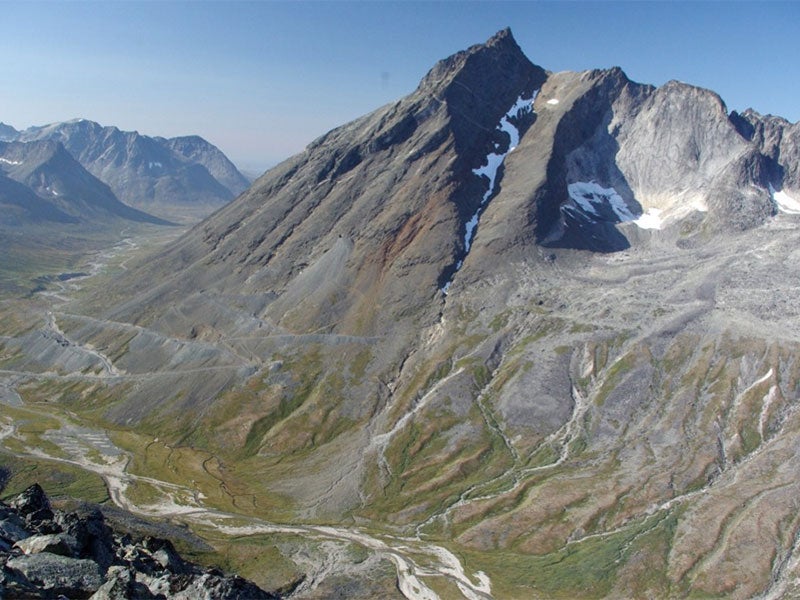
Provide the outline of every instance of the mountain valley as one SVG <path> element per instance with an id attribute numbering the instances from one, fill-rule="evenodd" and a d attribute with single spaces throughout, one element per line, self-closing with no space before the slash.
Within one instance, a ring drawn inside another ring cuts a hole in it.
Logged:
<path id="1" fill-rule="evenodd" d="M 185 227 L 195 223 L 248 187 L 248 181 L 217 148 L 198 136 L 188 136 L 169 139 L 153 138 L 80 119 L 18 131 L 10 126 L 0 123 L 0 236 L 4 249 L 0 259 L 0 288 L 24 293 L 39 288 L 41 281 L 60 276 L 82 258 L 119 243 L 133 235 L 160 236 L 159 228 Z"/>
<path id="2" fill-rule="evenodd" d="M 153 222 L 130 225 L 122 243 L 108 241 L 30 294 L 4 290 L 0 310 L 0 448 L 12 471 L 5 493 L 17 493 L 39 478 L 44 488 L 182 524 L 209 545 L 195 557 L 238 572 L 265 589 L 293 598 L 596 598 L 645 597 L 780 598 L 800 595 L 800 468 L 799 353 L 800 125 L 750 111 L 730 113 L 716 93 L 675 81 L 656 88 L 630 81 L 621 69 L 551 73 L 529 61 L 508 30 L 436 64 L 412 94 L 329 132 L 245 188 L 230 172 L 225 187 L 243 193 L 187 231 Z M 14 141 L 0 145 L 0 202 L 24 196 L 16 186 L 56 185 L 15 175 Z M 40 206 L 29 198 L 14 208 L 51 222 L 76 218 L 61 205 Z M 148 138 L 149 143 L 200 162 L 192 140 Z M 26 144 L 81 151 L 52 141 L 51 133 L 28 130 Z M 119 135 L 85 121 L 86 135 Z M 205 167 L 222 186 L 223 176 L 210 161 Z"/>

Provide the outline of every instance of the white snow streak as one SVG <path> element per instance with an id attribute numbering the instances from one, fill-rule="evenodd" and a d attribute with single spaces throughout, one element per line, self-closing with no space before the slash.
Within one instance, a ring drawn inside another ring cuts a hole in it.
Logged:
<path id="1" fill-rule="evenodd" d="M 763 399 L 762 408 L 759 419 L 759 434 L 763 442 L 765 439 L 764 431 L 766 427 L 771 406 L 778 397 L 778 385 L 774 385 L 770 387 L 768 394 Z"/>
<path id="2" fill-rule="evenodd" d="M 548 106 L 549 105 L 555 105 L 559 104 L 559 100 L 555 98 L 553 98 L 547 101 Z"/>
<path id="3" fill-rule="evenodd" d="M 773 200 L 780 211 L 787 214 L 800 214 L 800 201 L 793 198 L 783 191 L 777 191 L 770 183 L 769 190 Z"/>
<path id="4" fill-rule="evenodd" d="M 538 92 L 536 89 L 531 98 L 526 99 L 521 94 L 515 102 L 501 119 L 496 129 L 500 130 L 508 134 L 510 139 L 508 150 L 504 152 L 492 152 L 487 155 L 485 164 L 480 167 L 473 169 L 473 173 L 478 176 L 487 178 L 489 185 L 481 200 L 479 207 L 465 225 L 464 246 L 465 256 L 457 262 L 455 273 L 463 266 L 463 262 L 470 250 L 475 231 L 482 211 L 489 198 L 494 194 L 497 173 L 506 156 L 516 148 L 520 140 L 519 130 L 509 119 L 518 117 L 533 110 L 532 106 Z M 453 278 L 442 287 L 442 292 L 446 295 Z M 495 144 L 495 151 L 500 147 Z"/>
<path id="5" fill-rule="evenodd" d="M 24 163 L 21 161 L 15 161 L 4 158 L 0 158 L 0 162 L 5 163 L 11 165 L 20 165 Z"/>

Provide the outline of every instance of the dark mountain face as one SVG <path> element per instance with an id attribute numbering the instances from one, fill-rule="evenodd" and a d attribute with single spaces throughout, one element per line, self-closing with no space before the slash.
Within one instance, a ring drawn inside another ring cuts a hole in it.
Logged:
<path id="1" fill-rule="evenodd" d="M 163 220 L 125 205 L 118 200 L 109 187 L 89 173 L 70 155 L 60 143 L 49 141 L 36 142 L 0 142 L 0 173 L 22 185 L 14 186 L 4 185 L 8 202 L 24 208 L 23 212 L 35 220 L 62 222 L 84 221 L 89 222 L 119 218 L 138 222 L 168 224 Z M 33 200 L 31 195 L 37 196 L 39 200 Z"/>
<path id="2" fill-rule="evenodd" d="M 800 123 L 792 124 L 782 118 L 769 115 L 763 116 L 749 109 L 740 115 L 734 111 L 729 118 L 740 134 L 754 145 L 765 159 L 767 173 L 766 177 L 771 185 L 777 189 L 791 191 L 797 196 L 800 189 L 800 143 Z"/>
<path id="3" fill-rule="evenodd" d="M 24 353 L 25 341 L 14 341 L 12 367 L 44 370 L 43 355 L 114 379 L 101 394 L 102 378 L 87 383 L 84 402 L 109 421 L 218 458 L 242 498 L 257 498 L 241 510 L 283 521 L 355 523 L 413 540 L 444 540 L 493 582 L 497 597 L 777 596 L 796 587 L 798 514 L 800 334 L 796 297 L 797 185 L 797 125 L 749 112 L 730 115 L 716 93 L 673 81 L 659 88 L 631 82 L 620 69 L 550 74 L 527 60 L 508 31 L 436 64 L 412 94 L 328 133 L 256 181 L 248 191 L 82 305 L 86 315 L 64 314 L 59 323 L 68 347 L 35 338 L 36 352 Z"/>
<path id="4" fill-rule="evenodd" d="M 183 205 L 217 207 L 233 198 L 247 187 L 247 181 L 217 148 L 197 136 L 170 139 L 153 138 L 133 132 L 124 132 L 114 127 L 104 127 L 94 122 L 81 119 L 72 121 L 27 129 L 16 137 L 21 141 L 53 140 L 60 142 L 88 171 L 107 184 L 122 201 L 130 205 L 158 212 L 166 208 Z"/>

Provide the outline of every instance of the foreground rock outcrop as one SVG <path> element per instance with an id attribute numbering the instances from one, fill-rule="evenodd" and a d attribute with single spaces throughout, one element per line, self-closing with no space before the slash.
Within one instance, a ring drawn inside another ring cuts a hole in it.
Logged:
<path id="1" fill-rule="evenodd" d="M 270 600 L 278 597 L 237 576 L 229 576 L 216 569 L 206 569 L 181 558 L 170 541 L 152 537 L 140 539 L 112 530 L 106 523 L 102 513 L 96 508 L 73 513 L 54 509 L 40 486 L 34 485 L 7 503 L 0 502 L 0 598 L 90 598 L 94 600 L 175 598 L 194 599 L 204 598 L 225 599 L 243 598 Z"/>

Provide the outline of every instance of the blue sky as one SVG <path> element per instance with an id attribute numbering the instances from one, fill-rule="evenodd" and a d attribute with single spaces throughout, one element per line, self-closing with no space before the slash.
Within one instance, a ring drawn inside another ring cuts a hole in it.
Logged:
<path id="1" fill-rule="evenodd" d="M 509 25 L 522 49 L 533 62 L 553 71 L 621 66 L 632 80 L 659 85 L 674 78 L 716 90 L 732 110 L 753 107 L 760 112 L 782 115 L 792 121 L 800 120 L 799 2 L 374 2 L 1 2 L 0 65 L 0 120 L 18 128 L 81 117 L 156 136 L 199 134 L 220 147 L 241 167 L 259 170 L 290 156 L 327 130 L 411 92 L 435 61 L 485 39 Z"/>

